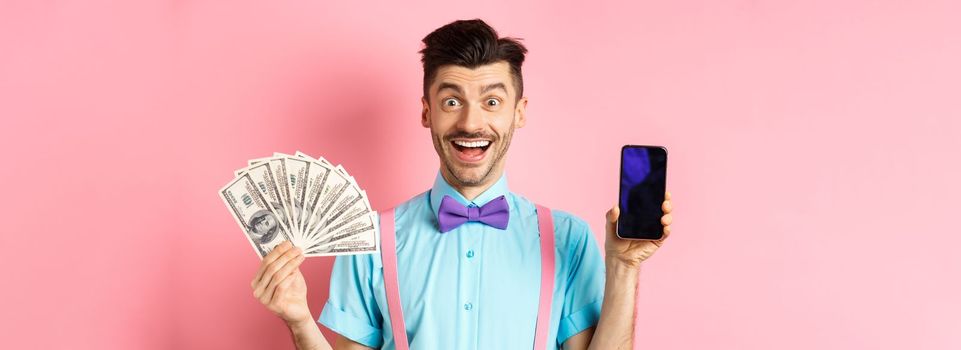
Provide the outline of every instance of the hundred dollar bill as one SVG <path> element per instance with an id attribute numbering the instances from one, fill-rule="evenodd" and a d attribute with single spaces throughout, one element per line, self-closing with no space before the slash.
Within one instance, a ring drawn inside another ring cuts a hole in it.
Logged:
<path id="1" fill-rule="evenodd" d="M 361 201 L 357 201 L 351 209 L 346 210 L 336 222 L 328 225 L 326 234 L 321 238 L 314 235 L 315 239 L 321 239 L 325 241 L 312 245 L 316 248 L 320 246 L 329 246 L 334 239 L 339 238 L 349 239 L 342 245 L 351 247 L 350 251 L 357 251 L 371 249 L 376 249 L 376 238 L 364 234 L 364 228 L 370 229 L 372 222 L 368 219 L 365 226 L 363 217 L 373 213 L 365 192 L 361 190 Z M 329 176 L 327 171 L 323 172 L 323 176 L 312 169 L 310 171 L 311 176 L 308 182 L 309 188 L 314 189 L 313 194 L 317 194 L 319 189 L 323 188 L 324 175 Z M 296 151 L 295 156 L 313 160 L 312 165 L 321 166 L 328 170 L 332 167 L 331 163 L 322 157 L 314 158 L 302 152 Z M 337 172 L 342 175 L 347 176 L 346 172 L 342 167 L 338 167 Z M 353 186 L 358 186 L 352 177 L 347 177 Z M 313 198 L 311 191 L 308 191 L 308 198 Z M 316 184 L 312 182 L 315 178 L 320 182 Z M 320 234 L 320 232 L 313 231 L 308 233 Z M 374 214 L 373 220 L 377 220 Z"/>
<path id="2" fill-rule="evenodd" d="M 342 183 L 339 179 L 334 179 L 330 182 L 326 181 L 330 171 L 334 171 L 350 184 L 359 190 L 355 180 L 347 174 L 346 170 L 341 166 L 334 166 L 328 161 L 322 157 L 314 158 L 302 152 L 298 151 L 294 154 L 298 157 L 311 160 L 312 165 L 309 171 L 311 175 L 308 180 L 307 199 L 304 210 L 310 213 L 315 213 L 312 206 L 319 201 L 323 207 L 320 212 L 334 222 L 345 220 L 342 224 L 370 211 L 370 206 L 366 198 L 366 193 L 361 194 L 366 206 L 363 211 L 343 213 L 342 208 L 328 207 L 339 203 L 342 207 L 345 202 L 338 202 L 344 200 L 343 193 L 331 191 L 339 189 L 338 185 Z M 316 227 L 311 220 L 322 215 L 307 216 L 308 223 L 300 227 L 305 227 L 305 235 L 310 235 L 310 227 Z M 337 229 L 337 227 L 330 227 L 328 231 Z M 333 197 L 324 197 L 331 193 Z M 347 190 L 346 195 L 351 193 Z"/>
<path id="3" fill-rule="evenodd" d="M 302 219 L 305 214 L 304 205 L 307 186 L 306 188 L 310 161 L 302 158 L 291 156 L 282 157 L 288 177 L 287 182 L 289 190 L 290 199 L 289 203 L 293 217 L 291 219 L 296 231 L 302 236 L 305 231 L 301 225 Z"/>
<path id="4" fill-rule="evenodd" d="M 286 211 L 279 194 L 279 190 L 276 186 L 275 177 L 268 163 L 258 163 L 243 169 L 239 170 L 237 176 L 244 174 L 248 174 L 250 178 L 254 183 L 262 196 L 269 205 L 273 212 L 278 215 L 278 220 L 284 225 L 287 232 L 293 233 L 293 221 L 286 215 Z M 296 243 L 296 239 L 292 240 Z"/>
<path id="5" fill-rule="evenodd" d="M 324 188 L 320 189 L 314 198 L 309 200 L 308 206 L 312 208 L 307 227 L 305 237 L 309 237 L 316 230 L 318 226 L 326 222 L 326 218 L 331 214 L 331 210 L 338 202 L 341 196 L 347 191 L 351 184 L 348 178 L 344 177 L 337 169 L 341 167 L 333 169 L 327 177 L 326 182 L 323 184 Z"/>
<path id="6" fill-rule="evenodd" d="M 316 237 L 319 234 L 329 233 L 332 229 L 330 227 L 345 217 L 343 215 L 355 213 L 350 210 L 356 206 L 364 206 L 357 203 L 366 200 L 366 194 L 362 192 L 356 183 L 353 177 L 345 176 L 344 178 L 347 182 L 347 186 L 336 197 L 330 204 L 324 215 L 315 217 L 321 221 L 316 222 L 311 231 L 308 231 L 308 236 Z M 358 210 L 369 209 L 369 204 L 364 208 L 358 208 Z"/>
<path id="7" fill-rule="evenodd" d="M 283 241 L 290 240 L 289 234 L 278 219 L 277 215 L 268 205 L 260 193 L 255 183 L 248 174 L 244 174 L 229 183 L 220 190 L 220 196 L 236 221 L 243 231 L 257 254 L 262 258 Z"/>
<path id="8" fill-rule="evenodd" d="M 296 151 L 295 155 L 298 157 L 304 158 L 308 159 L 312 161 L 318 162 L 322 164 L 331 168 L 335 167 L 334 166 L 333 164 L 328 161 L 323 157 L 319 157 L 315 158 L 304 153 L 299 151 Z"/>
<path id="9" fill-rule="evenodd" d="M 323 196 L 327 196 L 333 187 L 332 182 L 328 183 L 328 178 L 333 170 L 331 167 L 316 161 L 310 161 L 308 167 L 307 190 L 305 196 L 304 212 L 308 214 L 302 216 L 300 225 L 303 227 L 305 232 L 310 232 L 306 229 L 309 226 L 311 215 L 314 211 L 314 207 Z"/>
<path id="10" fill-rule="evenodd" d="M 324 246 L 333 242 L 348 239 L 364 239 L 365 236 L 359 235 L 375 228 L 376 216 L 372 216 L 373 212 L 369 212 L 348 222 L 338 224 L 336 229 L 332 229 L 325 235 L 319 237 L 311 242 L 309 247 L 317 247 Z"/>
<path id="11" fill-rule="evenodd" d="M 264 157 L 262 158 L 257 158 L 249 160 L 248 161 L 248 166 L 253 165 L 260 163 L 265 163 L 270 162 L 268 161 L 274 157 Z"/>
<path id="12" fill-rule="evenodd" d="M 323 220 L 323 222 L 317 225 L 314 230 L 308 233 L 307 240 L 314 242 L 324 240 L 333 233 L 336 232 L 346 225 L 352 223 L 359 218 L 362 218 L 372 212 L 369 202 L 367 200 L 366 192 L 360 189 L 355 184 L 351 183 L 350 187 L 341 196 Z"/>
<path id="13" fill-rule="evenodd" d="M 296 217 L 298 212 L 291 203 L 291 196 L 288 181 L 288 174 L 283 159 L 284 155 L 275 152 L 275 157 L 268 157 L 253 159 L 248 161 L 248 165 L 252 166 L 258 164 L 265 163 L 269 165 L 274 176 L 275 186 L 278 190 L 279 196 L 284 207 L 284 215 L 288 218 Z M 296 225 L 293 225 L 290 229 L 292 235 L 300 235 Z"/>
<path id="14" fill-rule="evenodd" d="M 376 213 L 370 213 L 343 227 L 323 241 L 314 244 L 304 249 L 306 256 L 317 256 L 368 253 L 379 251 L 379 226 Z"/>
<path id="15" fill-rule="evenodd" d="M 291 196 L 288 183 L 288 174 L 283 160 L 279 158 L 270 158 L 267 162 L 273 172 L 276 185 L 282 202 L 285 208 L 287 217 L 292 218 L 296 217 L 297 214 L 291 204 Z M 295 226 L 291 228 L 293 235 L 300 235 Z"/>

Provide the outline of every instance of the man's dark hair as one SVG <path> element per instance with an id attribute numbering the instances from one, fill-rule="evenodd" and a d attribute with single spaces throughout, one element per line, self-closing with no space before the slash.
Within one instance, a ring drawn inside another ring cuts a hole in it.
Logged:
<path id="1" fill-rule="evenodd" d="M 514 86 L 517 93 L 516 99 L 520 99 L 523 95 L 523 85 L 521 69 L 527 50 L 519 41 L 521 39 L 506 37 L 500 38 L 495 30 L 482 20 L 478 19 L 455 21 L 441 27 L 430 33 L 422 40 L 425 46 L 421 51 L 424 73 L 423 89 L 425 99 L 429 99 L 429 89 L 436 76 L 438 68 L 447 65 L 461 66 L 472 69 L 484 65 L 505 61 L 509 64 Z"/>

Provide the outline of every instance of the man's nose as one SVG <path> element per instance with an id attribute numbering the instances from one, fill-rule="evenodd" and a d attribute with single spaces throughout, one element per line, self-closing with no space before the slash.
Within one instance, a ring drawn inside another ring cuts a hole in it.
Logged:
<path id="1" fill-rule="evenodd" d="M 457 127 L 465 132 L 475 132 L 483 129 L 484 125 L 484 111 L 478 106 L 472 104 L 467 106 L 467 108 L 463 108 Z"/>

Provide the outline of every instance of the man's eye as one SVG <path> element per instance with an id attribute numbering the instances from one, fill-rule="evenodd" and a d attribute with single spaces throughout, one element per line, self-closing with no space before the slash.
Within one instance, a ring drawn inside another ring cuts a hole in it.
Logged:
<path id="1" fill-rule="evenodd" d="M 449 99 L 445 99 L 443 102 L 444 105 L 450 107 L 458 106 L 460 105 L 459 101 L 453 98 L 447 98 Z"/>
<path id="2" fill-rule="evenodd" d="M 488 106 L 495 106 L 499 105 L 500 101 L 496 99 L 492 98 L 490 99 L 488 99 L 487 102 Z"/>

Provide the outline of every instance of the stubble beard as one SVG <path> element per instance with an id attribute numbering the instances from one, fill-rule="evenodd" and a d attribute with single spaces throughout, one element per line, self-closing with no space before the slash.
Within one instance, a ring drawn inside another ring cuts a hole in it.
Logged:
<path id="1" fill-rule="evenodd" d="M 435 148 L 442 161 L 443 165 L 456 183 L 451 185 L 458 187 L 473 187 L 481 185 L 487 182 L 493 171 L 502 162 L 505 157 L 511 141 L 515 127 L 513 120 L 505 137 L 501 138 L 496 138 L 494 143 L 498 146 L 497 149 L 489 149 L 488 152 L 495 152 L 487 156 L 493 156 L 494 158 L 486 164 L 486 170 L 483 170 L 483 175 L 478 177 L 472 177 L 471 175 L 473 168 L 457 167 L 454 163 L 450 142 L 443 140 L 439 135 L 433 134 Z"/>

